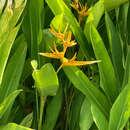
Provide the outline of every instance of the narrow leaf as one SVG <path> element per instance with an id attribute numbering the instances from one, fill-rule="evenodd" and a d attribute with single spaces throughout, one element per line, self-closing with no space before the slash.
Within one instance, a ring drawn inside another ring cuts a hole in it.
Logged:
<path id="1" fill-rule="evenodd" d="M 21 76 L 24 64 L 26 53 L 27 48 L 26 43 L 24 40 L 25 39 L 21 39 L 19 43 L 17 44 L 19 45 L 15 53 L 14 54 L 10 59 L 4 74 L 2 83 L 0 87 L 0 94 L 1 92 L 0 98 L 0 102 L 9 95 L 9 94 L 17 89 L 19 85 L 19 81 Z"/>
<path id="2" fill-rule="evenodd" d="M 22 90 L 17 90 L 15 91 L 10 94 L 9 93 L 9 97 L 8 95 L 0 105 L 0 118 L 3 118 L 1 117 L 5 114 L 6 110 L 10 107 L 11 104 L 12 106 L 12 102 L 13 103 L 15 99 L 19 94 Z"/>
<path id="3" fill-rule="evenodd" d="M 6 40 L 1 43 L 0 44 L 0 60 L 1 58 L 0 63 L 0 85 L 1 83 L 4 71 L 8 58 L 11 48 L 16 36 L 18 31 L 20 27 L 20 25 L 17 26 L 17 27 L 12 30 L 9 34 L 7 32 L 8 36 L 7 38 L 6 36 Z"/>
<path id="4" fill-rule="evenodd" d="M 93 120 L 91 110 L 91 105 L 88 100 L 86 97 L 82 105 L 80 113 L 80 120 L 79 124 L 80 126 L 80 130 L 89 130 L 89 129 L 91 126 L 93 122 Z"/>
<path id="5" fill-rule="evenodd" d="M 54 128 L 59 115 L 62 103 L 62 97 L 63 99 L 62 95 L 63 97 L 62 88 L 60 85 L 60 87 L 56 95 L 57 96 L 54 96 L 50 103 L 47 105 L 46 113 L 45 117 L 45 121 L 43 125 L 43 129 L 46 130 L 53 130 Z"/>
<path id="6" fill-rule="evenodd" d="M 104 13 L 104 5 L 102 1 L 98 1 L 92 8 L 92 10 L 89 15 L 87 19 L 85 24 L 84 31 L 86 37 L 89 42 L 90 42 L 90 27 L 92 26 L 90 26 L 92 22 L 95 26 L 96 27 L 97 27 L 100 21 L 100 20 Z"/>
<path id="7" fill-rule="evenodd" d="M 0 130 L 34 130 L 30 128 L 29 128 L 19 125 L 18 125 L 14 123 L 7 123 L 9 124 L 0 126 Z"/>
<path id="8" fill-rule="evenodd" d="M 33 113 L 28 114 L 25 118 L 24 118 L 20 124 L 21 126 L 30 127 L 31 127 L 33 119 Z"/>
<path id="9" fill-rule="evenodd" d="M 122 84 L 124 72 L 123 64 L 122 60 L 123 56 L 121 44 L 120 38 L 116 29 L 112 21 L 107 13 L 105 15 L 105 19 L 107 30 L 109 41 L 111 51 L 112 55 L 112 58 L 114 66 L 115 71 L 118 78 L 118 80 L 120 83 L 121 84 Z"/>
<path id="10" fill-rule="evenodd" d="M 110 112 L 110 117 L 109 126 L 109 130 L 122 130 L 130 116 L 130 83 L 128 83 L 122 91 L 114 103 Z"/>
<path id="11" fill-rule="evenodd" d="M 95 105 L 92 105 L 91 109 L 92 113 L 93 119 L 99 130 L 108 130 L 108 120 L 100 111 Z"/>
<path id="12" fill-rule="evenodd" d="M 100 75 L 101 81 L 101 86 L 105 92 L 111 102 L 115 102 L 114 101 L 116 98 L 118 94 L 118 85 L 115 75 L 114 69 L 107 51 L 101 38 L 99 34 L 94 25 L 91 25 L 91 40 L 94 51 L 95 54 L 97 59 L 103 61 L 98 64 L 99 68 Z"/>
<path id="13" fill-rule="evenodd" d="M 123 83 L 122 87 L 124 88 L 128 83 L 129 81 L 130 83 L 130 46 L 128 49 L 128 52 L 125 65 L 125 72 L 124 76 Z"/>

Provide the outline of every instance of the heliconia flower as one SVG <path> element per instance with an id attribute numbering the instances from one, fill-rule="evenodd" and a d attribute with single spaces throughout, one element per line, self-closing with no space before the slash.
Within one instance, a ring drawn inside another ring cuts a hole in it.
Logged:
<path id="1" fill-rule="evenodd" d="M 80 2 L 78 0 L 74 0 L 76 1 L 70 5 L 77 11 L 77 12 L 79 16 L 78 18 L 79 22 L 79 25 L 82 21 L 83 16 L 88 16 L 90 14 L 91 10 L 92 9 L 87 9 L 87 4 L 84 6 L 82 6 Z"/>
<path id="2" fill-rule="evenodd" d="M 71 42 L 72 32 L 70 31 L 67 35 L 66 37 L 66 33 L 68 28 L 68 24 L 65 28 L 64 32 L 62 33 L 61 33 L 60 28 L 60 26 L 58 30 L 60 31 L 56 32 L 52 27 L 50 30 L 51 33 L 61 40 L 63 41 L 61 42 L 59 43 L 62 44 L 63 44 L 64 52 L 66 51 L 67 47 L 71 47 L 77 44 L 75 41 L 76 40 L 72 40 Z"/>
<path id="3" fill-rule="evenodd" d="M 72 46 L 76 45 L 76 44 L 75 40 L 72 40 L 71 42 L 72 34 L 70 31 L 65 38 L 65 36 L 67 31 L 68 25 L 67 25 L 64 31 L 64 33 L 62 33 L 61 34 L 60 29 L 59 27 L 59 32 L 57 32 L 53 29 L 50 30 L 55 36 L 61 40 L 62 40 L 61 44 L 63 45 L 63 51 L 59 52 L 57 48 L 55 42 L 54 44 L 54 48 L 53 50 L 50 46 L 49 48 L 51 52 L 52 53 L 39 53 L 40 55 L 51 58 L 60 59 L 60 60 L 62 63 L 58 70 L 57 69 L 57 73 L 62 67 L 67 66 L 81 66 L 91 64 L 100 62 L 100 60 L 90 61 L 76 61 L 76 52 L 74 55 L 71 59 L 67 59 L 65 56 L 66 51 L 68 47 L 72 47 Z"/>

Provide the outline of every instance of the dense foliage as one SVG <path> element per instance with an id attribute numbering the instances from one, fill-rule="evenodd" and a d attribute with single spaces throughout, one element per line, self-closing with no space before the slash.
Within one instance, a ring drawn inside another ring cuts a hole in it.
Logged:
<path id="1" fill-rule="evenodd" d="M 29 130 L 33 129 L 40 130 L 130 130 L 130 7 L 129 0 L 0 0 L 0 130 Z"/>

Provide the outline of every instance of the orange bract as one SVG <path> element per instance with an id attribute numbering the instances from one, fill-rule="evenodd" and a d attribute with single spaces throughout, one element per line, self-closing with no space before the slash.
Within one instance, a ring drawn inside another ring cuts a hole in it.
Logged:
<path id="1" fill-rule="evenodd" d="M 50 49 L 52 53 L 39 53 L 40 55 L 51 58 L 60 59 L 64 58 L 64 52 L 59 52 L 56 47 L 56 44 L 54 42 L 54 51 L 50 46 L 49 49 Z"/>
<path id="2" fill-rule="evenodd" d="M 83 16 L 85 16 L 89 15 L 89 14 L 91 10 L 92 9 L 87 9 L 87 5 L 83 6 L 81 4 L 79 1 L 80 0 L 75 0 L 75 2 L 70 5 L 77 11 L 77 12 L 79 16 L 79 17 L 78 19 L 80 24 L 82 21 Z"/>
<path id="3" fill-rule="evenodd" d="M 57 72 L 64 66 L 81 66 L 91 64 L 100 62 L 99 60 L 97 61 L 76 61 L 76 52 L 74 55 L 71 59 L 67 59 L 65 56 L 66 51 L 68 47 L 72 47 L 72 46 L 76 45 L 76 44 L 75 40 L 71 41 L 71 38 L 72 34 L 70 31 L 66 37 L 65 36 L 67 31 L 68 25 L 67 25 L 64 31 L 64 33 L 61 33 L 61 32 L 59 27 L 59 32 L 57 32 L 53 29 L 50 30 L 54 36 L 55 35 L 58 39 L 62 40 L 61 44 L 63 45 L 63 51 L 59 52 L 57 48 L 55 42 L 54 45 L 54 50 L 50 47 L 49 47 L 51 51 L 51 53 L 39 53 L 40 55 L 51 58 L 60 59 L 60 60 L 62 63 Z"/>

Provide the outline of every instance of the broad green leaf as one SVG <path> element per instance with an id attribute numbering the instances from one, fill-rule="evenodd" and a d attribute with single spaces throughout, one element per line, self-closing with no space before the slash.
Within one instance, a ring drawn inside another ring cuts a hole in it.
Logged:
<path id="1" fill-rule="evenodd" d="M 11 107 L 15 99 L 19 94 L 22 90 L 17 90 L 13 92 L 8 95 L 0 104 L 0 117 L 1 119 L 4 114 L 5 114 L 6 110 L 10 108 L 10 105 Z"/>
<path id="2" fill-rule="evenodd" d="M 125 68 L 125 72 L 124 76 L 123 83 L 122 87 L 124 88 L 128 83 L 129 81 L 130 83 L 130 47 L 129 47 L 127 56 L 126 61 L 125 65 L 126 63 Z"/>
<path id="3" fill-rule="evenodd" d="M 128 0 L 99 0 L 103 2 L 106 9 L 109 10 L 113 9 L 119 6 L 124 3 L 128 2 Z"/>
<path id="4" fill-rule="evenodd" d="M 90 46 L 88 44 L 87 39 L 86 39 L 84 34 L 79 24 L 71 11 L 64 2 L 63 0 L 56 0 L 54 1 L 50 0 L 46 0 L 46 1 L 48 5 L 51 9 L 55 16 L 57 15 L 64 14 L 66 20 L 70 26 L 74 35 L 76 39 L 80 45 L 84 55 L 87 57 L 93 54 L 92 53 Z"/>
<path id="5" fill-rule="evenodd" d="M 105 115 L 107 119 L 108 118 L 110 107 L 110 105 L 108 101 L 102 92 L 99 91 L 98 88 L 97 88 L 91 83 L 87 77 L 81 70 L 76 67 L 64 67 L 64 69 L 63 67 L 64 71 L 69 79 L 74 85 L 78 90 L 79 90 L 87 97 L 91 104 L 95 104 L 104 115 L 104 117 Z"/>
<path id="6" fill-rule="evenodd" d="M 113 66 L 111 62 L 111 60 L 105 47 L 103 41 L 100 36 L 94 25 L 91 25 L 91 40 L 94 51 L 96 58 L 97 59 L 102 61 L 98 64 L 100 76 L 101 86 L 105 92 L 111 102 L 114 102 L 119 92 L 118 88 L 118 84 L 116 79 Z"/>
<path id="7" fill-rule="evenodd" d="M 129 82 L 122 91 L 114 103 L 111 109 L 110 114 L 109 129 L 110 130 L 122 130 L 130 116 L 130 82 Z"/>
<path id="8" fill-rule="evenodd" d="M 33 119 L 33 112 L 29 114 L 22 120 L 23 121 L 19 124 L 22 126 L 29 127 L 31 127 Z"/>
<path id="9" fill-rule="evenodd" d="M 9 94 L 17 89 L 19 85 L 19 81 L 22 73 L 23 68 L 26 55 L 27 46 L 26 45 L 26 41 L 25 43 L 24 39 L 20 39 L 22 40 L 18 43 L 18 47 L 16 51 L 12 56 L 9 61 L 6 68 L 5 72 L 3 76 L 3 80 L 1 85 L 0 88 L 0 94 L 1 92 L 0 98 L 0 102 L 9 95 Z"/>
<path id="10" fill-rule="evenodd" d="M 0 130 L 34 130 L 30 128 L 29 128 L 19 125 L 18 125 L 14 123 L 7 123 L 9 124 L 0 126 Z"/>
<path id="11" fill-rule="evenodd" d="M 95 105 L 93 105 L 91 106 L 91 110 L 93 118 L 93 119 L 98 128 L 98 130 L 108 130 L 108 119 L 106 119 L 106 118 Z"/>
<path id="12" fill-rule="evenodd" d="M 0 63 L 0 85 L 1 83 L 4 71 L 8 58 L 11 48 L 16 36 L 18 31 L 20 27 L 20 25 L 19 25 L 13 29 L 8 35 L 6 38 L 6 40 L 1 43 L 0 44 L 0 60 L 1 58 Z"/>
<path id="13" fill-rule="evenodd" d="M 70 118 L 69 127 L 71 130 L 75 130 L 78 126 L 79 128 L 78 124 L 79 126 L 79 120 L 81 108 L 84 98 L 84 96 L 81 92 L 76 90 L 75 92 L 74 90 L 74 95 L 71 100 L 72 100 L 71 111 L 67 116 L 69 116 L 70 113 L 70 117 L 72 118 Z"/>
<path id="14" fill-rule="evenodd" d="M 113 64 L 115 71 L 116 74 L 118 78 L 119 83 L 120 81 L 120 85 L 122 84 L 124 72 L 123 64 L 122 60 L 123 56 L 121 43 L 119 35 L 112 21 L 107 13 L 105 15 L 105 19 L 107 30 L 109 41 L 111 52 L 112 56 Z"/>
<path id="15" fill-rule="evenodd" d="M 22 25 L 24 34 L 25 34 L 26 39 L 28 43 L 28 49 L 29 55 L 32 59 L 36 59 L 38 62 L 39 67 L 41 67 L 41 62 L 43 62 L 39 59 L 41 58 L 38 54 L 39 51 L 42 51 L 43 47 L 41 46 L 44 46 L 40 43 L 42 43 L 43 36 L 42 27 L 43 18 L 42 20 L 42 15 L 44 8 L 44 4 L 43 0 L 32 0 L 27 2 L 27 7 L 25 13 L 25 17 Z"/>
<path id="16" fill-rule="evenodd" d="M 89 15 L 87 19 L 85 24 L 84 31 L 85 35 L 89 42 L 90 42 L 90 26 L 92 22 L 95 26 L 96 27 L 97 27 L 100 21 L 100 20 L 104 13 L 104 5 L 102 1 L 98 1 L 92 8 L 92 10 Z"/>
<path id="17" fill-rule="evenodd" d="M 80 115 L 80 119 L 79 123 L 80 127 L 80 130 L 89 130 L 89 129 L 91 126 L 93 122 L 93 120 L 91 110 L 91 105 L 88 100 L 89 99 L 85 98 L 81 108 Z"/>
<path id="18" fill-rule="evenodd" d="M 57 92 L 56 96 L 54 96 L 47 106 L 46 110 L 45 121 L 43 125 L 43 129 L 46 130 L 53 130 L 55 126 L 57 120 L 61 109 L 62 102 L 63 100 L 62 101 L 63 97 L 62 86 L 60 86 L 59 90 Z"/>
<path id="19" fill-rule="evenodd" d="M 33 74 L 32 74 L 35 81 L 35 87 L 37 88 L 40 95 L 41 96 L 50 96 L 48 95 L 52 96 L 56 95 L 56 93 L 58 89 L 59 84 L 58 81 L 57 75 L 52 65 L 48 63 L 41 67 L 42 68 L 38 70 L 34 70 Z"/>

